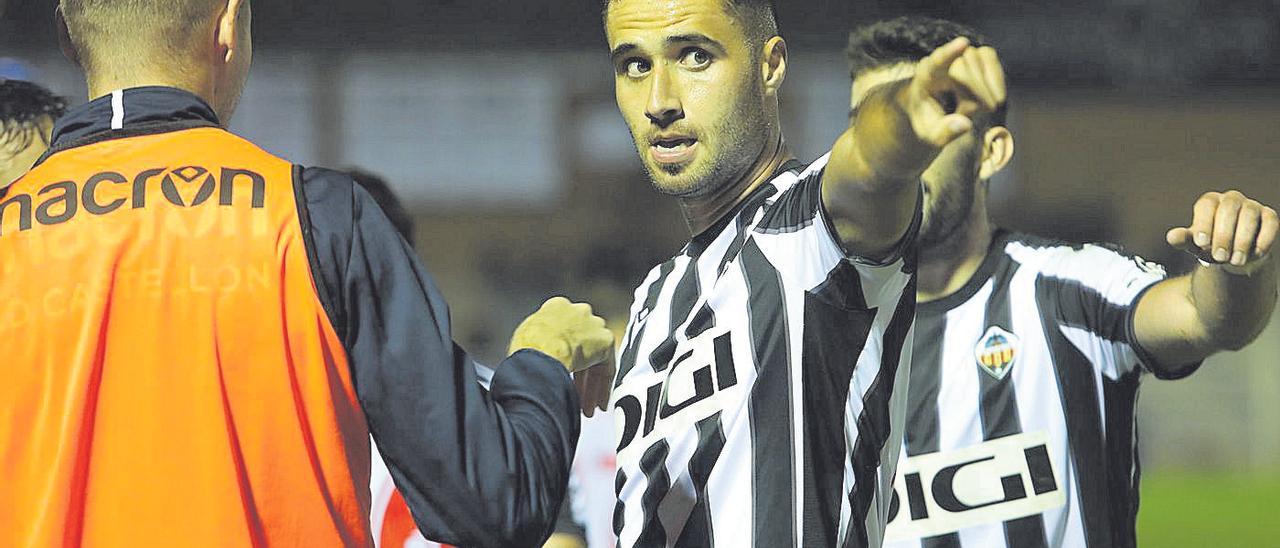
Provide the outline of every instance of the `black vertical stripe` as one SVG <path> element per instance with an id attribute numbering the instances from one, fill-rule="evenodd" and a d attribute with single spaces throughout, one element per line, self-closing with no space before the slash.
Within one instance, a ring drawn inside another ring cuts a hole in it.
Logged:
<path id="1" fill-rule="evenodd" d="M 689 319 L 700 293 L 697 258 L 691 256 L 684 273 L 675 288 L 671 299 L 668 335 L 664 341 L 655 347 L 654 351 L 649 354 L 649 362 L 655 371 L 664 371 L 672 362 L 678 343 L 676 339 L 679 332 L 679 326 Z"/>
<path id="2" fill-rule="evenodd" d="M 753 240 L 748 240 L 741 254 L 741 265 L 748 292 L 747 300 L 753 355 L 758 376 L 748 401 L 753 451 L 753 505 L 752 524 L 756 547 L 798 546 L 794 522 L 797 502 L 794 498 L 795 472 L 793 462 L 794 439 L 792 416 L 788 321 L 780 275 Z"/>
<path id="3" fill-rule="evenodd" d="M 778 192 L 772 184 L 767 184 L 754 192 L 743 207 L 743 211 L 738 215 L 736 220 L 737 232 L 720 261 L 717 270 L 717 274 L 723 274 L 732 260 L 739 256 L 749 234 L 749 227 L 757 211 L 764 206 L 768 199 Z"/>
<path id="4" fill-rule="evenodd" d="M 891 433 L 890 401 L 894 392 L 896 377 L 906 340 L 915 319 L 916 297 L 916 277 L 912 275 L 905 288 L 883 337 L 881 363 L 875 380 L 863 399 L 863 409 L 857 424 L 857 440 L 850 456 L 855 482 L 849 494 L 852 511 L 846 534 L 846 546 L 856 548 L 868 546 L 869 542 L 865 525 L 870 506 L 878 492 L 877 470 L 881 463 L 880 456 Z"/>
<path id="5" fill-rule="evenodd" d="M 1058 321 L 1065 325 L 1085 329 L 1106 340 L 1126 342 L 1128 322 L 1131 311 L 1130 306 L 1113 303 L 1097 289 L 1076 280 L 1051 277 L 1045 276 L 1043 280 L 1044 285 L 1052 288 L 1057 295 Z"/>
<path id="6" fill-rule="evenodd" d="M 1061 403 L 1065 417 L 1070 454 L 1080 495 L 1078 506 L 1081 510 L 1086 545 L 1092 548 L 1108 547 L 1112 545 L 1112 524 L 1102 428 L 1101 409 L 1092 367 L 1087 358 L 1061 333 L 1059 324 L 1061 316 L 1059 280 L 1040 276 L 1036 283 L 1036 299 L 1058 384 Z"/>
<path id="7" fill-rule="evenodd" d="M 908 394 L 908 411 L 904 443 L 908 457 L 938 452 L 939 448 L 939 398 L 943 365 L 942 348 L 946 327 L 946 312 L 927 312 L 922 308 L 917 316 Z M 922 548 L 961 548 L 958 534 L 950 533 L 922 539 Z M 914 500 L 923 496 L 923 490 L 917 489 L 916 494 L 904 493 L 912 504 L 924 505 L 924 499 Z"/>
<path id="8" fill-rule="evenodd" d="M 907 455 L 914 456 L 936 452 L 939 448 L 939 397 L 943 364 L 942 348 L 946 327 L 946 313 L 926 313 L 922 311 L 917 316 L 917 328 L 913 348 L 912 367 L 909 384 L 907 420 L 904 443 Z"/>
<path id="9" fill-rule="evenodd" d="M 627 475 L 619 466 L 615 478 L 615 497 L 616 503 L 613 518 L 613 528 L 615 537 L 620 536 L 625 524 L 625 504 L 621 496 L 624 487 L 627 481 Z"/>
<path id="10" fill-rule="evenodd" d="M 647 486 L 641 498 L 641 504 L 644 514 L 641 524 L 642 530 L 636 545 L 644 547 L 666 545 L 666 531 L 660 519 L 658 509 L 660 504 L 670 490 L 671 484 L 666 468 L 666 462 L 670 447 L 665 439 L 657 442 L 644 453 L 640 461 L 640 468 L 647 481 Z"/>
<path id="11" fill-rule="evenodd" d="M 1036 495 L 1040 495 L 1058 490 L 1056 477 L 1050 463 L 1050 457 L 1048 447 L 1044 445 L 1023 449 L 1028 465 L 1032 490 Z"/>
<path id="12" fill-rule="evenodd" d="M 714 531 L 710 501 L 707 488 L 710 475 L 724 447 L 726 440 L 721 419 L 721 411 L 697 423 L 699 443 L 690 460 L 689 471 L 696 497 L 696 502 L 677 542 L 677 546 L 712 548 L 714 544 Z"/>
<path id="13" fill-rule="evenodd" d="M 980 417 L 983 428 L 984 440 L 991 440 L 1021 433 L 1022 429 L 1013 379 L 1013 368 L 1021 366 L 1015 353 L 1013 364 L 1005 372 L 1003 378 L 998 379 L 975 360 L 974 367 L 979 368 L 980 390 Z M 986 304 L 984 335 L 987 329 L 995 326 L 1013 333 L 1010 287 L 1012 277 L 1018 266 L 1017 262 L 1009 261 L 993 277 L 993 291 Z M 1048 547 L 1043 517 L 1037 514 L 1004 522 L 1005 535 L 1008 546 L 1022 548 Z"/>
<path id="14" fill-rule="evenodd" d="M 1140 373 L 1136 369 L 1116 382 L 1103 378 L 1103 394 L 1106 410 L 1107 477 L 1112 505 L 1111 514 L 1114 519 L 1113 547 L 1121 548 L 1132 548 L 1136 546 L 1136 523 L 1139 501 L 1138 443 L 1134 417 L 1138 391 Z"/>
<path id="15" fill-rule="evenodd" d="M 874 322 L 877 310 L 847 306 L 836 288 L 860 287 L 859 273 L 850 263 L 842 263 L 829 274 L 827 282 L 805 295 L 802 364 L 803 405 L 805 440 L 803 459 L 804 501 L 802 543 L 807 546 L 835 546 L 838 540 L 845 473 L 845 456 L 850 449 L 845 442 L 844 421 L 828 419 L 843 416 L 849 399 L 850 385 L 859 357 L 862 353 Z"/>
<path id="16" fill-rule="evenodd" d="M 631 335 L 628 346 L 624 350 L 620 360 L 620 365 L 614 383 L 614 388 L 619 387 L 623 379 L 636 365 L 638 351 L 648 323 L 638 326 L 634 324 L 631 328 L 635 330 Z M 643 317 L 647 317 L 655 307 L 663 287 L 674 268 L 674 261 L 669 261 L 660 266 L 658 278 L 650 286 L 640 313 Z"/>
<path id="17" fill-rule="evenodd" d="M 686 339 L 693 339 L 715 326 L 715 315 L 710 303 L 705 301 L 689 323 L 685 331 L 685 335 Z"/>

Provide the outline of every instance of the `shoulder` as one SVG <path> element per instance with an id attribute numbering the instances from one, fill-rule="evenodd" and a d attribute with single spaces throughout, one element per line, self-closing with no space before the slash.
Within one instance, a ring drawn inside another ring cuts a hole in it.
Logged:
<path id="1" fill-rule="evenodd" d="M 828 154 L 807 165 L 797 163 L 794 167 L 780 173 L 766 184 L 770 187 L 766 192 L 768 196 L 764 205 L 764 213 L 756 227 L 757 231 L 771 234 L 793 232 L 809 227 L 819 220 L 821 213 L 821 179 L 829 158 Z"/>
<path id="2" fill-rule="evenodd" d="M 274 163 L 283 167 L 292 167 L 296 171 L 299 167 L 288 159 L 267 150 L 258 144 L 232 131 L 219 127 L 202 127 L 184 131 L 173 132 L 166 135 L 174 139 L 185 139 L 191 136 L 203 135 L 210 139 L 218 140 L 216 146 L 220 148 L 222 153 L 250 159 L 259 162 Z"/>
<path id="3" fill-rule="evenodd" d="M 330 199 L 340 196 L 350 199 L 357 185 L 350 175 L 326 168 L 295 166 L 298 176 L 298 184 L 309 199 L 317 200 L 324 199 Z"/>
<path id="4" fill-rule="evenodd" d="M 1075 243 L 1024 234 L 1010 234 L 1004 242 L 1002 251 L 1021 268 L 1031 268 L 1043 277 L 1074 282 L 1105 293 L 1110 293 L 1109 288 L 1145 286 L 1163 279 L 1167 276 L 1165 269 L 1161 266 L 1128 252 L 1118 245 L 1110 243 Z"/>

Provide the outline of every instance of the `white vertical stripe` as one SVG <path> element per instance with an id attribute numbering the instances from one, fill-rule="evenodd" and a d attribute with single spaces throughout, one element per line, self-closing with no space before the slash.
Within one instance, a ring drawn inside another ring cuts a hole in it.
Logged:
<path id="1" fill-rule="evenodd" d="M 754 350 L 750 336 L 750 318 L 747 298 L 720 298 L 712 301 L 718 324 L 731 329 L 734 334 L 732 349 L 738 386 L 729 390 L 737 391 L 740 405 L 726 405 L 721 418 L 725 432 L 726 442 L 708 483 L 708 497 L 711 506 L 715 545 L 727 547 L 753 547 L 755 497 L 761 495 L 754 490 L 754 472 L 755 460 L 750 411 L 746 401 L 757 379 Z M 737 296 L 748 294 L 744 276 L 729 273 L 740 273 L 741 269 L 735 265 L 727 270 L 727 274 L 716 288 L 719 295 Z"/>
<path id="2" fill-rule="evenodd" d="M 906 388 L 910 378 L 912 349 L 914 338 L 915 328 L 914 321 L 905 339 L 895 377 L 895 388 L 891 395 L 889 404 L 890 422 L 890 435 L 880 454 L 880 464 L 877 476 L 876 496 L 869 508 L 866 524 L 870 548 L 879 548 L 885 535 L 893 496 L 894 483 L 900 458 L 902 454 L 908 401 Z M 894 311 L 888 308 L 880 308 L 886 326 L 891 322 Z"/>
<path id="3" fill-rule="evenodd" d="M 981 338 L 985 329 L 986 305 L 994 293 L 995 284 L 993 280 L 988 282 L 965 304 L 947 313 L 940 370 L 939 413 L 939 452 L 952 451 L 983 443 L 984 437 L 979 410 L 981 405 L 981 389 L 980 372 L 975 362 L 974 347 Z M 998 548 L 1006 545 L 1003 523 L 993 523 L 964 528 L 957 533 L 962 546 L 969 547 Z"/>
<path id="4" fill-rule="evenodd" d="M 111 129 L 116 130 L 122 129 L 125 115 L 125 109 L 123 99 L 123 90 L 116 90 L 112 92 L 112 112 Z"/>
<path id="5" fill-rule="evenodd" d="M 1010 280 L 1009 292 L 1011 303 L 1011 331 L 1020 338 L 1019 355 L 1009 374 L 1015 386 L 1016 402 L 1023 432 L 1047 432 L 1049 440 L 1049 453 L 1054 466 L 1056 484 L 1066 492 L 1067 505 L 1043 512 L 1046 536 L 1049 546 L 1059 546 L 1068 528 L 1068 517 L 1072 514 L 1079 515 L 1079 493 L 1074 481 L 1066 421 L 1058 379 L 1036 295 L 1039 269 L 1031 265 L 1022 265 Z"/>
<path id="6" fill-rule="evenodd" d="M 943 452 L 964 448 L 982 442 L 983 438 L 980 416 L 976 411 L 980 409 L 980 384 L 973 351 L 975 345 L 982 335 L 985 315 L 985 305 L 993 293 L 994 282 L 989 281 L 976 295 L 962 306 L 946 313 L 946 325 L 942 345 L 938 402 L 939 414 L 938 450 Z"/>

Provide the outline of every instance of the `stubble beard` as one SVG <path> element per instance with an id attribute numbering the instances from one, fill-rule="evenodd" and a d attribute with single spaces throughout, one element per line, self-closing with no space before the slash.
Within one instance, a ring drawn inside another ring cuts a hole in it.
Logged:
<path id="1" fill-rule="evenodd" d="M 928 219 L 924 222 L 918 237 L 918 243 L 921 254 L 937 254 L 950 255 L 957 251 L 956 247 L 966 235 L 963 227 L 968 223 L 975 207 L 977 185 L 982 184 L 977 175 L 977 156 L 976 151 L 966 157 L 961 173 L 965 180 L 948 182 L 933 200 Z"/>

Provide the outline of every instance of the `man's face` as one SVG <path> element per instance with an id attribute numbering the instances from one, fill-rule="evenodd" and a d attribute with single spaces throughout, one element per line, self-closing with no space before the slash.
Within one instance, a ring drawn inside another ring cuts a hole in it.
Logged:
<path id="1" fill-rule="evenodd" d="M 919 242 L 924 250 L 943 244 L 967 222 L 974 209 L 979 183 L 979 171 L 982 155 L 982 142 L 971 132 L 946 146 L 922 176 L 924 191 L 924 210 Z M 853 81 L 851 107 L 855 110 L 870 91 L 880 85 L 911 78 L 915 69 L 915 64 L 906 63 L 898 65 L 864 71 Z"/>
<path id="2" fill-rule="evenodd" d="M 759 64 L 760 52 L 753 51 L 741 26 L 729 15 L 722 0 L 613 0 L 606 17 L 606 29 L 613 58 L 617 104 L 631 130 L 638 151 L 655 187 L 664 194 L 690 198 L 711 194 L 743 176 L 763 153 L 773 122 L 765 115 L 763 76 Z"/>
<path id="3" fill-rule="evenodd" d="M 27 172 L 48 148 L 53 125 L 53 119 L 46 118 L 37 122 L 35 132 L 27 139 L 21 135 L 16 135 L 7 142 L 0 141 L 0 188 L 7 187 Z"/>

